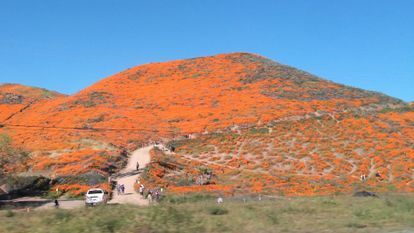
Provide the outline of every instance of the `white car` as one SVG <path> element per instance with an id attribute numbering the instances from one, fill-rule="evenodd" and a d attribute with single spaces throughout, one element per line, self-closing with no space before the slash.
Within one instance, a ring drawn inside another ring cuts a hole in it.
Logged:
<path id="1" fill-rule="evenodd" d="M 85 205 L 91 205 L 106 204 L 108 197 L 107 199 L 107 194 L 103 189 L 97 188 L 93 188 L 95 189 L 89 189 L 85 195 Z"/>

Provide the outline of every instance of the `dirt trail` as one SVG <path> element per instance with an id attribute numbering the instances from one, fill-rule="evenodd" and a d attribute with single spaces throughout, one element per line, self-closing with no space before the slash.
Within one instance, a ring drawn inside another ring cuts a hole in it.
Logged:
<path id="1" fill-rule="evenodd" d="M 125 194 L 121 195 L 117 195 L 116 190 L 113 190 L 113 197 L 109 204 L 114 204 L 116 203 L 123 204 L 148 205 L 148 201 L 135 192 L 134 185 L 140 174 L 136 171 L 136 167 L 137 161 L 140 165 L 140 170 L 144 169 L 148 165 L 150 161 L 150 156 L 149 152 L 154 146 L 146 146 L 148 147 L 141 148 L 133 152 L 130 158 L 129 158 L 127 166 L 123 169 L 115 180 L 120 184 L 125 185 Z"/>
<path id="2" fill-rule="evenodd" d="M 83 200 L 72 200 L 68 199 L 70 200 L 59 200 L 59 208 L 62 209 L 73 209 L 86 206 L 85 205 L 85 201 Z M 34 208 L 40 210 L 45 209 L 54 209 L 55 207 L 55 205 L 53 201 L 51 201 L 48 203 L 43 205 L 36 208 Z"/>
<path id="3" fill-rule="evenodd" d="M 150 157 L 149 152 L 154 146 L 150 146 L 141 148 L 133 152 L 130 158 L 129 158 L 127 166 L 122 170 L 118 176 L 117 180 L 119 184 L 125 184 L 125 195 L 117 195 L 116 190 L 113 190 L 113 199 L 108 202 L 108 204 L 125 204 L 144 205 L 148 205 L 148 201 L 140 196 L 134 189 L 134 185 L 136 181 L 140 175 L 136 170 L 136 163 L 138 162 L 140 165 L 140 170 L 146 167 L 150 161 Z M 84 200 L 59 200 L 60 207 L 58 208 L 65 209 L 72 209 L 81 207 L 85 206 Z M 47 202 L 47 203 L 34 208 L 37 209 L 54 209 L 54 202 L 45 199 L 41 199 L 41 201 Z M 30 201 L 29 199 L 24 201 Z"/>

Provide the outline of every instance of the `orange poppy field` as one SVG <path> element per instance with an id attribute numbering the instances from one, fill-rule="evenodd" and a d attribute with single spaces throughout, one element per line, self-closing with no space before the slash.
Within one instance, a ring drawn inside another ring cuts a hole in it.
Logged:
<path id="1" fill-rule="evenodd" d="M 127 160 L 122 151 L 131 151 L 158 140 L 175 149 L 175 153 L 168 153 L 155 149 L 151 151 L 152 162 L 141 180 L 149 186 L 164 187 L 172 193 L 203 192 L 217 192 L 226 195 L 253 193 L 268 193 L 297 196 L 322 195 L 352 191 L 361 188 L 384 192 L 412 192 L 414 188 L 414 109 L 413 105 L 382 94 L 346 86 L 322 79 L 308 73 L 270 60 L 259 55 L 244 53 L 233 53 L 213 56 L 136 66 L 106 78 L 70 96 L 42 89 L 13 84 L 0 85 L 0 134 L 10 137 L 12 147 L 30 154 L 23 160 L 6 163 L 4 173 L 17 175 L 25 173 L 40 174 L 54 181 L 53 188 L 79 195 L 92 186 L 102 186 L 108 189 L 107 177 L 120 170 Z M 197 178 L 207 170 L 213 174 L 208 184 L 197 184 Z M 366 181 L 360 181 L 361 175 L 366 175 Z"/>

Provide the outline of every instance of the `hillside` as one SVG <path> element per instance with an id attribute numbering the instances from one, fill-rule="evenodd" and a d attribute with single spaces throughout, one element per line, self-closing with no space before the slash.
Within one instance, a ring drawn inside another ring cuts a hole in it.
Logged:
<path id="1" fill-rule="evenodd" d="M 380 94 L 344 86 L 327 81 L 287 66 L 282 65 L 260 56 L 244 53 L 235 53 L 207 57 L 138 66 L 104 79 L 72 96 L 57 99 L 46 104 L 38 103 L 25 110 L 24 114 L 17 115 L 7 123 L 53 127 L 68 127 L 88 129 L 97 128 L 124 129 L 123 135 L 128 134 L 127 138 L 119 135 L 119 131 L 115 132 L 107 131 L 93 135 L 102 135 L 105 140 L 109 139 L 115 144 L 126 143 L 126 139 L 142 140 L 152 138 L 179 136 L 194 132 L 212 131 L 238 125 L 263 123 L 274 119 L 325 111 L 329 112 L 376 104 L 394 106 L 403 102 Z M 40 138 L 30 138 L 31 134 L 25 134 L 22 138 L 30 149 L 41 149 L 38 145 L 44 146 Z M 72 139 L 64 132 L 60 140 L 64 143 Z M 68 146 L 62 144 L 62 149 Z"/>
<path id="2" fill-rule="evenodd" d="M 282 195 L 325 195 L 339 192 L 348 193 L 358 189 L 366 189 L 383 192 L 392 191 L 412 191 L 414 187 L 414 129 L 414 111 L 400 108 L 401 112 L 381 112 L 375 113 L 355 112 L 332 115 L 324 115 L 305 119 L 274 121 L 260 127 L 254 127 L 238 130 L 231 130 L 201 136 L 195 139 L 183 139 L 170 142 L 175 148 L 175 155 L 169 155 L 157 150 L 153 152 L 153 162 L 146 178 L 149 184 L 156 183 L 160 186 L 168 186 L 176 192 L 213 191 L 229 194 L 258 193 L 276 193 Z M 206 170 L 213 170 L 214 177 L 208 186 L 197 186 L 199 176 Z M 364 183 L 359 180 L 363 173 L 368 178 Z M 377 172 L 381 175 L 376 177 Z"/>
<path id="3" fill-rule="evenodd" d="M 282 192 L 289 194 L 315 194 L 317 189 L 324 193 L 350 190 L 349 186 L 358 181 L 359 173 L 367 173 L 371 178 L 378 169 L 389 175 L 386 183 L 394 185 L 396 190 L 412 190 L 413 130 L 413 109 L 406 103 L 379 93 L 367 91 L 334 83 L 257 55 L 245 53 L 235 53 L 168 62 L 147 64 L 135 67 L 109 77 L 71 96 L 35 102 L 5 122 L 2 131 L 12 136 L 14 144 L 19 145 L 32 152 L 30 171 L 44 171 L 64 189 L 84 190 L 88 185 L 95 185 L 105 181 L 106 176 L 118 168 L 123 159 L 119 152 L 124 148 L 132 149 L 154 140 L 171 141 L 177 148 L 177 155 L 167 157 L 178 160 L 181 168 L 158 167 L 155 162 L 146 179 L 149 185 L 168 185 L 172 191 L 198 190 L 194 182 L 201 166 L 214 170 L 216 184 L 205 188 L 231 191 Z M 154 151 L 154 159 L 167 156 Z M 340 178 L 343 187 L 333 185 Z M 1 119 L 8 118 L 2 111 Z M 184 174 L 188 182 L 181 181 Z M 196 139 L 183 140 L 184 136 Z"/>
<path id="4" fill-rule="evenodd" d="M 63 96 L 62 94 L 44 89 L 40 88 L 25 86 L 17 84 L 0 84 L 0 123 L 10 118 L 15 114 L 28 107 L 37 101 L 48 100 Z"/>

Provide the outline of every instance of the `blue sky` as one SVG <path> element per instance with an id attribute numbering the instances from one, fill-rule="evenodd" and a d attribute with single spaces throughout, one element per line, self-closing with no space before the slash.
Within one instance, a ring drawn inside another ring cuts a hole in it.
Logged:
<path id="1" fill-rule="evenodd" d="M 293 0 L 277 1 L 253 0 L 249 1 L 217 0 L 204 1 L 200 0 L 151 1 L 79 0 L 62 1 L 50 0 L 35 1 L 29 0 L 0 0 L 0 82 L 9 82 L 42 87 L 68 94 L 72 94 L 105 77 L 140 64 L 240 51 L 260 54 L 282 63 L 296 67 L 333 81 L 353 86 L 382 92 L 407 101 L 414 101 L 414 0 L 349 0 L 343 1 L 321 0 Z"/>

